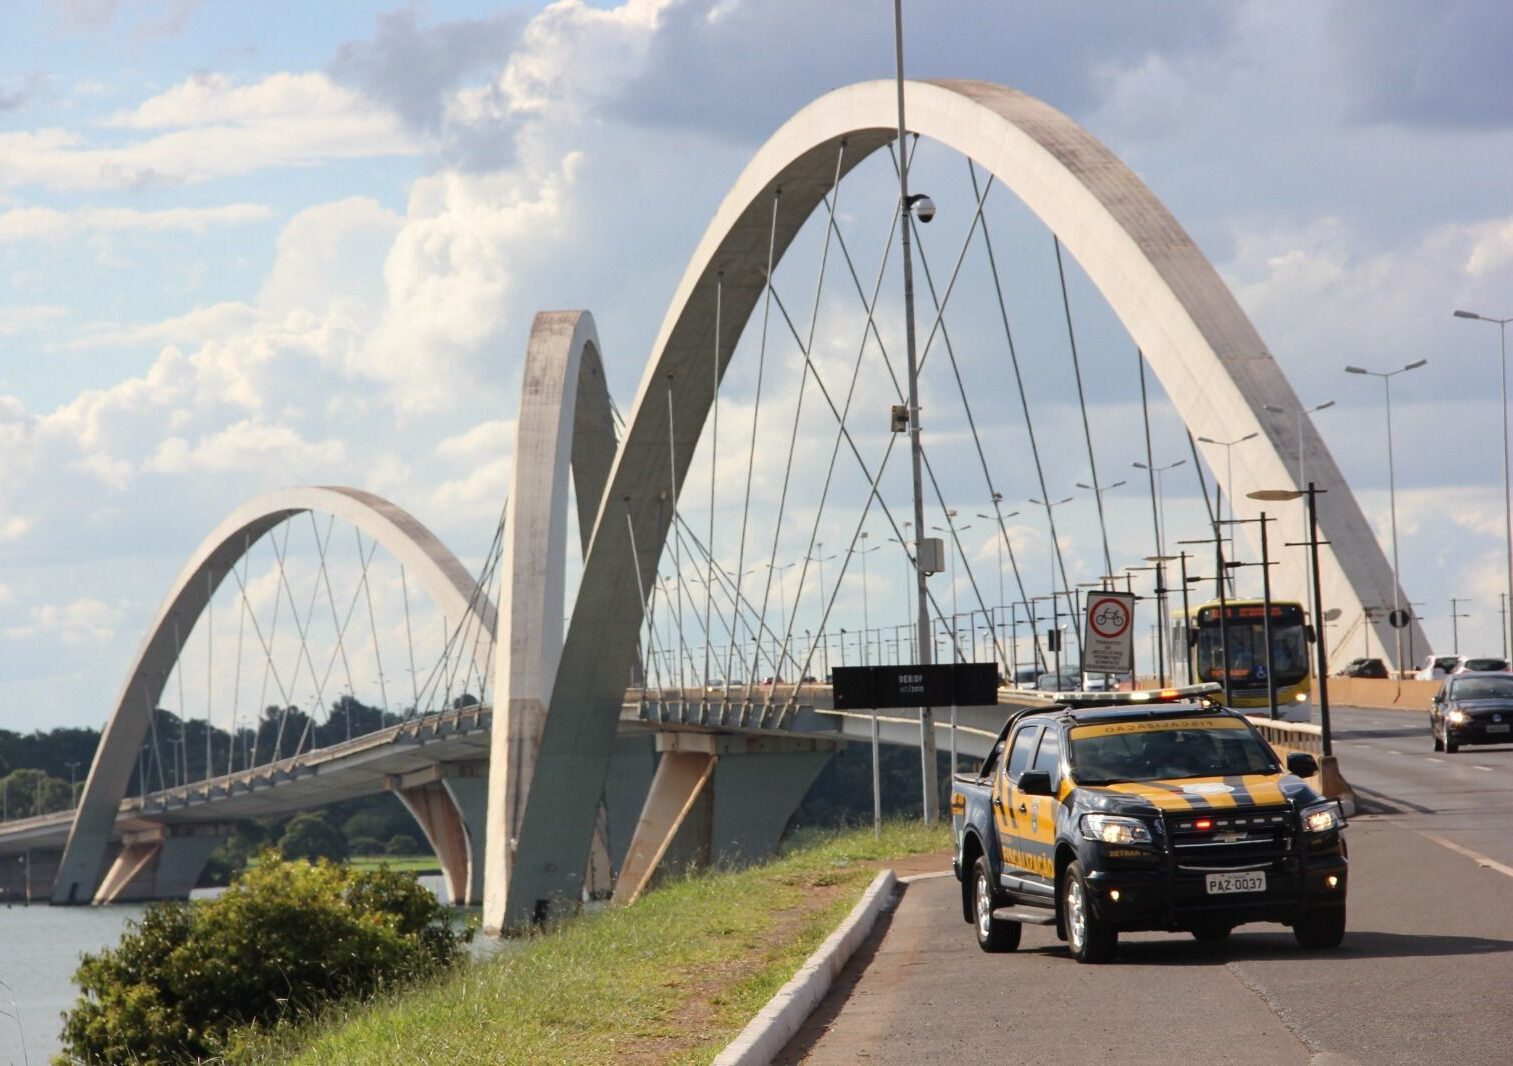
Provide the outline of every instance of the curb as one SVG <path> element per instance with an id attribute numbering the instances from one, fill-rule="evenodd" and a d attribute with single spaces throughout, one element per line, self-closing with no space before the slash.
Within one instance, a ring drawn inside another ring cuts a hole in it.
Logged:
<path id="1" fill-rule="evenodd" d="M 842 923 L 811 955 L 800 969 L 773 997 L 742 1031 L 713 1061 L 714 1066 L 766 1066 L 784 1048 L 828 991 L 838 975 L 873 927 L 885 903 L 891 898 L 897 880 L 893 869 L 880 872 Z"/>

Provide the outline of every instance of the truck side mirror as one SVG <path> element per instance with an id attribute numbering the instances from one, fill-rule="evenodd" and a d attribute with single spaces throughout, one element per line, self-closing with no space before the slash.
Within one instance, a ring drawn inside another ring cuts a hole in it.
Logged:
<path id="1" fill-rule="evenodd" d="M 1312 624 L 1310 624 L 1305 626 L 1305 636 L 1308 643 L 1312 644 L 1317 642 L 1317 633 Z"/>
<path id="2" fill-rule="evenodd" d="M 1312 754 L 1305 752 L 1292 752 L 1287 756 L 1286 763 L 1289 772 L 1299 777 L 1306 778 L 1311 777 L 1318 773 L 1319 768 L 1316 759 Z"/>
<path id="3" fill-rule="evenodd" d="M 1050 773 L 1044 770 L 1027 770 L 1020 774 L 1017 784 L 1018 789 L 1028 795 L 1043 796 L 1053 796 Z"/>

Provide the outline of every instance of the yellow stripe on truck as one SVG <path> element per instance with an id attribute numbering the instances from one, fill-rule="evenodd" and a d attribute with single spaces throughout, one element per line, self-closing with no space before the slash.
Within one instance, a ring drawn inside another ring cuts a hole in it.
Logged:
<path id="1" fill-rule="evenodd" d="M 1128 782 L 1096 787 L 1100 790 L 1135 796 L 1145 800 L 1162 811 L 1184 812 L 1235 808 L 1241 800 L 1231 782 L 1236 779 L 1213 776 L 1162 781 Z M 1286 802 L 1277 777 L 1270 775 L 1242 775 L 1238 780 L 1248 794 L 1250 804 L 1258 806 L 1280 805 Z"/>

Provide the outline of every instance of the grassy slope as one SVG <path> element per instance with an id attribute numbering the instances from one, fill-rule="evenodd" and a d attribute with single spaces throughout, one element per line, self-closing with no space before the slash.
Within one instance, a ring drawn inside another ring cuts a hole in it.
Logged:
<path id="1" fill-rule="evenodd" d="M 707 872 L 667 883 L 632 906 L 578 917 L 553 932 L 510 943 L 492 959 L 473 962 L 423 988 L 335 1013 L 321 1023 L 267 1042 L 248 1062 L 395 1062 L 448 1064 L 654 1062 L 708 1062 L 755 1014 L 852 907 L 877 870 L 899 856 L 949 849 L 948 829 L 895 822 L 875 842 L 869 830 L 808 837 L 774 863 L 737 871 Z"/>

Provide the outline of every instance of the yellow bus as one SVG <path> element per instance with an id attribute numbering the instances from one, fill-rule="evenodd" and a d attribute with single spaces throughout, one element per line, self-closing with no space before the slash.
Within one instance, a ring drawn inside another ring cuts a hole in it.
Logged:
<path id="1" fill-rule="evenodd" d="M 1224 637 L 1228 645 L 1228 704 L 1238 709 L 1265 708 L 1269 705 L 1264 633 L 1266 610 L 1264 601 L 1257 599 L 1226 600 L 1222 606 L 1217 600 L 1193 608 L 1189 655 L 1195 681 L 1225 683 Z M 1299 602 L 1272 600 L 1270 606 L 1271 646 L 1279 717 L 1292 721 L 1309 721 L 1312 684 L 1309 649 L 1315 635 Z"/>

